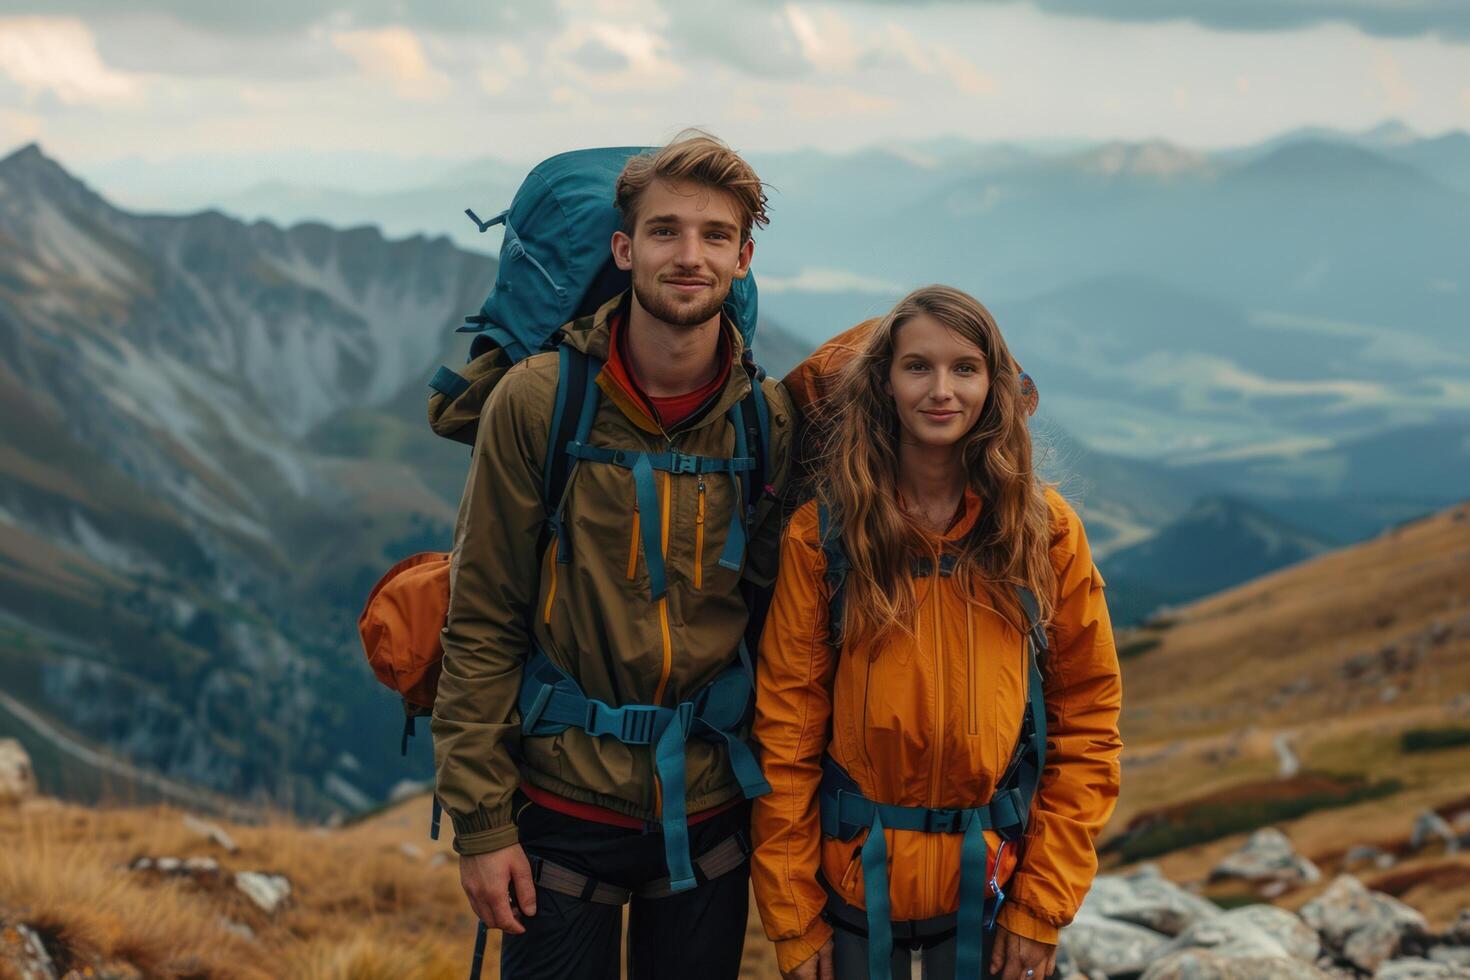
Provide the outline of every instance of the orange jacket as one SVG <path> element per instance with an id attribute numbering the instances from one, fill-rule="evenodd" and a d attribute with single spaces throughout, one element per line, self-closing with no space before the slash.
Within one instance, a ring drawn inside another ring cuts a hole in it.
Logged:
<path id="1" fill-rule="evenodd" d="M 898 635 L 873 657 L 845 650 L 836 656 L 827 644 L 827 591 L 814 502 L 797 509 L 784 535 L 777 586 L 760 647 L 755 733 L 772 793 L 755 801 L 753 884 L 767 934 L 776 943 L 781 970 L 789 970 L 815 953 L 832 932 L 819 914 L 827 901 L 818 873 L 853 906 L 864 907 L 859 838 L 845 843 L 821 834 L 817 795 L 822 755 L 829 752 L 874 800 L 903 805 L 962 808 L 987 801 L 1012 752 L 1024 711 L 1027 672 L 1022 633 L 986 601 L 968 602 L 954 578 L 933 576 L 916 580 L 920 608 L 915 636 Z M 999 922 L 1018 935 L 1050 943 L 1075 914 L 1097 870 L 1094 839 L 1114 809 L 1119 783 L 1121 679 L 1102 586 L 1078 516 L 1060 496 L 1048 490 L 1053 535 L 1050 554 L 1057 577 L 1056 609 L 1047 631 L 1051 650 L 1044 671 L 1048 734 L 1045 769 L 1018 861 L 1008 846 L 997 877 L 1010 882 Z M 957 910 L 961 836 L 886 830 L 893 919 L 923 919 Z M 964 514 L 933 548 L 964 535 L 973 524 L 983 503 L 967 493 Z M 1001 841 L 987 833 L 991 857 Z"/>

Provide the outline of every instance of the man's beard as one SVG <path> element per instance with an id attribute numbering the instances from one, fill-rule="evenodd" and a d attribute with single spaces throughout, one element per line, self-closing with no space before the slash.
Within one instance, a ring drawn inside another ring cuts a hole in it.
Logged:
<path id="1" fill-rule="evenodd" d="M 729 283 L 723 291 L 719 291 L 717 282 L 715 293 L 708 301 L 698 306 L 690 306 L 666 300 L 660 292 L 657 278 L 650 283 L 644 284 L 635 276 L 632 283 L 634 295 L 643 309 L 656 319 L 674 326 L 687 327 L 697 326 L 708 321 L 719 313 L 729 293 Z"/>

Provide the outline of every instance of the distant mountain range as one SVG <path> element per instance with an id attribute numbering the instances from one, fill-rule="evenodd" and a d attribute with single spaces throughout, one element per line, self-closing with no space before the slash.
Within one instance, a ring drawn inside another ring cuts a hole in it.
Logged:
<path id="1" fill-rule="evenodd" d="M 1305 128 L 1247 147 L 1205 153 L 1161 142 L 1035 146 L 950 139 L 837 154 L 808 150 L 752 156 L 771 188 L 773 223 L 756 237 L 762 311 L 809 345 L 887 307 L 907 289 L 931 281 L 952 282 L 985 299 L 1034 376 L 1055 421 L 1097 449 L 1176 462 L 1200 455 L 1325 445 L 1415 424 L 1470 424 L 1470 334 L 1470 248 L 1470 134 L 1456 131 L 1427 139 L 1392 121 L 1363 133 Z M 464 219 L 464 207 L 495 211 L 512 195 L 525 166 L 488 158 L 465 163 L 392 192 L 347 192 L 275 182 L 220 196 L 210 202 L 234 213 L 286 223 L 312 218 L 340 226 L 376 225 L 392 235 L 445 233 L 466 248 L 493 252 L 499 242 Z"/>
<path id="2" fill-rule="evenodd" d="M 1194 503 L 1186 512 L 1146 540 L 1109 554 L 1101 564 L 1115 585 L 1121 582 L 1145 583 L 1157 598 L 1173 604 L 1191 600 L 1260 576 L 1329 550 L 1332 545 L 1243 500 L 1227 497 L 1204 497 Z"/>

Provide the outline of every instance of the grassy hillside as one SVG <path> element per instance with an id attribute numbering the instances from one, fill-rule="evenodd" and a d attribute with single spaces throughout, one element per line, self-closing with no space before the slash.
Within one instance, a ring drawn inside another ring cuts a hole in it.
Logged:
<path id="1" fill-rule="evenodd" d="M 1409 840 L 1414 818 L 1429 808 L 1452 820 L 1470 809 L 1470 745 L 1455 734 L 1470 722 L 1470 503 L 1393 529 L 1361 545 L 1329 553 L 1189 605 L 1118 637 L 1125 672 L 1124 785 L 1119 808 L 1105 835 L 1115 862 L 1156 850 L 1136 846 L 1144 829 L 1169 834 L 1160 864 L 1170 878 L 1203 882 L 1220 857 L 1239 846 L 1250 828 L 1274 823 L 1330 878 L 1354 845 L 1375 845 L 1397 856 L 1395 867 L 1365 876 L 1367 883 L 1414 902 L 1433 918 L 1470 903 L 1470 863 L 1434 848 L 1411 854 Z M 1283 743 L 1301 763 L 1296 777 L 1281 778 L 1279 755 Z M 1286 897 L 1294 905 L 1311 896 L 1310 887 Z"/>

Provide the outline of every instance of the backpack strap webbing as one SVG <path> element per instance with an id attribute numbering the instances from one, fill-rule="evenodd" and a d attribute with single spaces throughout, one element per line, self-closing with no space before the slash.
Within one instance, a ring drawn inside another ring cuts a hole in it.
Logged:
<path id="1" fill-rule="evenodd" d="M 616 707 L 586 696 L 575 680 L 538 648 L 523 669 L 518 702 L 524 736 L 557 735 L 569 728 L 579 728 L 594 737 L 610 737 L 625 744 L 649 746 L 662 795 L 661 821 L 671 892 L 683 891 L 697 886 L 690 855 L 685 792 L 686 748 L 690 736 L 724 742 L 732 772 L 747 799 L 771 792 L 752 751 L 738 734 L 754 697 L 753 676 L 749 655 L 742 640 L 739 662 L 720 672 L 711 682 L 675 707 L 629 703 Z"/>
<path id="2" fill-rule="evenodd" d="M 842 540 L 842 535 L 825 504 L 818 502 L 819 540 L 824 554 L 826 567 L 824 578 L 828 591 L 828 643 L 834 652 L 840 651 L 843 641 L 843 630 L 845 610 L 845 584 L 850 567 Z"/>
<path id="3" fill-rule="evenodd" d="M 563 526 L 564 498 L 574 460 L 566 451 L 568 444 L 579 438 L 584 438 L 583 427 L 589 430 L 599 393 L 594 383 L 596 374 L 586 353 L 562 342 L 558 348 L 558 379 L 547 450 L 543 465 L 543 504 L 547 511 L 547 530 L 557 544 L 557 560 L 562 563 L 569 561 L 570 555 Z"/>

